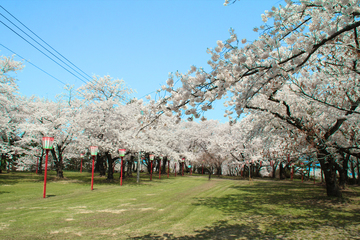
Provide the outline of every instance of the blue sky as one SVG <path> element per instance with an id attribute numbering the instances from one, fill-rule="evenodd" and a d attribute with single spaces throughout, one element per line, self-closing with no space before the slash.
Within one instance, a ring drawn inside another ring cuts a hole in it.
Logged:
<path id="1" fill-rule="evenodd" d="M 187 72 L 191 65 L 207 68 L 207 62 L 210 58 L 205 49 L 216 47 L 216 40 L 226 40 L 229 36 L 228 30 L 233 27 L 239 39 L 246 38 L 251 41 L 259 35 L 251 30 L 263 24 L 260 16 L 265 10 L 284 2 L 277 0 L 241 0 L 234 4 L 225 7 L 222 0 L 84 0 L 61 1 L 57 0 L 1 0 L 0 4 L 4 8 L 55 49 L 88 75 L 109 75 L 115 78 L 123 79 L 129 86 L 137 91 L 134 97 L 140 98 L 159 89 L 166 82 L 169 72 Z M 17 53 L 16 60 L 26 59 L 63 82 L 78 87 L 84 83 L 46 57 L 0 22 L 0 55 L 10 56 L 14 54 L 5 48 L 6 47 Z M 35 95 L 41 97 L 52 99 L 63 91 L 64 85 L 25 61 L 25 68 L 18 74 L 20 93 L 27 96 Z M 40 49 L 57 60 L 4 18 L 4 16 L 17 25 L 35 39 L 40 41 L 0 7 L 0 20 L 17 32 Z M 206 114 L 207 119 L 218 119 L 223 122 L 227 121 L 223 116 L 225 109 L 221 103 L 217 103 L 214 110 Z"/>

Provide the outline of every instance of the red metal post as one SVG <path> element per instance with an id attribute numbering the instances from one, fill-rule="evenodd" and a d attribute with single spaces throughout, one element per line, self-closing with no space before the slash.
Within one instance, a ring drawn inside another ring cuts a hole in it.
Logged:
<path id="1" fill-rule="evenodd" d="M 159 161 L 159 179 L 161 179 L 161 158 Z"/>
<path id="2" fill-rule="evenodd" d="M 292 166 L 291 173 L 291 180 L 293 180 L 294 170 L 294 166 Z"/>
<path id="3" fill-rule="evenodd" d="M 45 166 L 44 181 L 43 197 L 44 199 L 46 196 L 46 186 L 47 176 L 47 172 L 48 156 L 48 151 L 50 150 L 46 149 L 46 155 Z"/>
<path id="4" fill-rule="evenodd" d="M 202 176 L 204 173 L 204 166 L 202 164 Z"/>
<path id="5" fill-rule="evenodd" d="M 175 163 L 175 178 L 176 176 L 177 172 L 176 165 L 176 161 Z"/>
<path id="6" fill-rule="evenodd" d="M 184 166 L 185 162 L 183 162 L 182 165 L 182 177 L 184 174 Z"/>
<path id="7" fill-rule="evenodd" d="M 168 173 L 167 177 L 169 178 L 169 173 L 170 165 L 170 161 L 168 161 Z"/>
<path id="8" fill-rule="evenodd" d="M 38 174 L 38 162 L 39 158 L 37 158 L 36 169 L 36 174 Z"/>
<path id="9" fill-rule="evenodd" d="M 91 156 L 93 157 L 92 166 L 92 173 L 91 186 L 91 190 L 93 190 L 94 175 L 94 167 L 95 159 L 95 155 Z"/>
<path id="10" fill-rule="evenodd" d="M 82 172 L 82 165 L 83 159 L 81 158 L 80 172 L 81 174 Z"/>
<path id="11" fill-rule="evenodd" d="M 152 170 L 153 166 L 152 168 L 152 162 L 154 161 L 151 161 L 151 165 L 150 174 L 150 181 L 152 181 Z"/>
<path id="12" fill-rule="evenodd" d="M 122 186 L 123 172 L 123 157 L 121 157 L 121 171 L 120 182 L 121 187 Z"/>

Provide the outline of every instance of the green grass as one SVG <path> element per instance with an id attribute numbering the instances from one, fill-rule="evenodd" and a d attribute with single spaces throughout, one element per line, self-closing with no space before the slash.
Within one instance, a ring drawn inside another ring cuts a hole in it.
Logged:
<path id="1" fill-rule="evenodd" d="M 141 184 L 136 184 L 136 177 L 125 179 L 121 187 L 118 181 L 119 174 L 115 175 L 116 181 L 108 183 L 105 178 L 95 177 L 94 191 L 90 190 L 90 173 L 65 172 L 65 180 L 56 179 L 54 171 L 48 174 L 47 199 L 42 199 L 43 177 L 32 173 L 10 173 L 0 174 L 0 239 L 360 239 L 360 187 L 349 187 L 344 193 L 344 199 L 336 199 L 326 198 L 324 187 L 298 181 L 279 181 L 255 179 L 251 182 L 244 180 L 218 179 L 214 178 L 209 182 L 207 176 L 165 177 L 158 179 L 158 175 L 154 174 L 151 183 L 147 174 L 141 175 Z"/>

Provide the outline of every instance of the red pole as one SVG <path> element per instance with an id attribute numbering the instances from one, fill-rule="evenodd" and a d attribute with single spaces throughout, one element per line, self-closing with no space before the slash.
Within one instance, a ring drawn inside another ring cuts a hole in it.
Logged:
<path id="1" fill-rule="evenodd" d="M 81 158 L 80 172 L 81 174 L 82 172 L 82 165 L 83 159 Z"/>
<path id="2" fill-rule="evenodd" d="M 177 172 L 176 165 L 176 161 L 175 163 L 175 178 L 176 176 Z"/>
<path id="3" fill-rule="evenodd" d="M 122 186 L 123 172 L 123 157 L 121 157 L 121 171 L 120 182 L 121 187 Z"/>
<path id="4" fill-rule="evenodd" d="M 151 164 L 150 175 L 150 181 L 152 181 L 152 162 L 151 160 Z"/>
<path id="5" fill-rule="evenodd" d="M 92 173 L 91 186 L 91 190 L 93 190 L 94 175 L 94 169 L 95 155 L 91 156 L 93 157 L 92 166 Z"/>
<path id="6" fill-rule="evenodd" d="M 293 180 L 294 171 L 294 167 L 293 165 L 291 172 L 291 180 Z"/>
<path id="7" fill-rule="evenodd" d="M 159 179 L 161 179 L 161 158 L 159 161 Z"/>
<path id="8" fill-rule="evenodd" d="M 46 155 L 45 166 L 44 181 L 43 197 L 44 199 L 46 196 L 46 186 L 47 176 L 47 172 L 48 156 L 48 151 L 50 150 L 46 149 Z"/>
<path id="9" fill-rule="evenodd" d="M 184 176 L 184 161 L 182 164 L 182 176 Z"/>
<path id="10" fill-rule="evenodd" d="M 36 170 L 36 174 L 38 174 L 38 159 L 37 157 Z"/>
<path id="11" fill-rule="evenodd" d="M 191 165 L 190 171 L 190 175 L 192 175 L 192 167 Z"/>
<path id="12" fill-rule="evenodd" d="M 202 164 L 202 176 L 204 173 L 204 166 Z"/>
<path id="13" fill-rule="evenodd" d="M 168 161 L 168 173 L 167 177 L 169 178 L 169 173 L 170 161 Z"/>

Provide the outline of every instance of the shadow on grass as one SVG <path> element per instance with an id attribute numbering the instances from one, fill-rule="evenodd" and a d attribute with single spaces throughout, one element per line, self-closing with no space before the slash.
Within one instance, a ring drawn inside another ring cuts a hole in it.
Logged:
<path id="1" fill-rule="evenodd" d="M 247 186 L 233 186 L 232 188 L 240 192 L 236 194 L 231 194 L 221 197 L 217 197 L 197 198 L 194 205 L 215 208 L 232 218 L 239 220 L 250 219 L 247 228 L 258 224 L 262 225 L 263 232 L 267 235 L 291 234 L 294 230 L 315 230 L 324 225 L 334 228 L 345 228 L 351 225 L 359 225 L 360 221 L 360 213 L 357 208 L 349 207 L 351 200 L 344 194 L 346 198 L 328 198 L 325 191 L 322 187 L 315 186 L 311 184 L 304 184 L 289 182 L 270 182 L 263 182 L 255 182 Z M 349 234 L 356 236 L 360 233 L 360 229 L 357 226 L 357 231 Z"/>
<path id="2" fill-rule="evenodd" d="M 353 206 L 360 205 L 358 200 L 352 204 L 350 197 L 354 196 L 359 197 L 360 193 L 359 189 L 350 193 L 349 197 L 345 191 L 344 194 L 345 198 L 341 199 L 337 198 L 328 198 L 324 188 L 311 184 L 302 184 L 298 182 L 268 181 L 255 181 L 251 184 L 247 185 L 233 185 L 231 188 L 236 191 L 224 196 L 214 197 L 195 198 L 192 204 L 196 206 L 212 208 L 219 210 L 227 216 L 228 221 L 220 221 L 211 226 L 208 226 L 190 235 L 176 236 L 170 233 L 163 233 L 162 235 L 150 234 L 130 238 L 132 239 L 251 239 L 309 239 L 313 238 L 322 239 L 340 239 L 351 238 L 358 239 L 360 232 L 360 215 L 359 208 Z"/>
<path id="3" fill-rule="evenodd" d="M 204 229 L 197 231 L 192 235 L 176 236 L 176 237 L 172 234 L 164 233 L 163 235 L 159 235 L 149 234 L 141 236 L 135 237 L 131 237 L 131 239 L 176 239 L 185 240 L 208 239 L 259 239 L 274 239 L 276 236 L 270 233 L 268 234 L 261 234 L 258 229 L 258 225 L 254 224 L 250 226 L 241 224 L 230 224 L 226 221 L 217 221 L 213 226 L 204 228 Z"/>
<path id="4" fill-rule="evenodd" d="M 0 174 L 0 185 L 12 185 L 17 184 L 21 182 L 41 182 L 45 179 L 43 174 L 37 174 L 33 172 L 11 172 L 9 173 L 4 173 Z M 64 178 L 58 178 L 55 171 L 47 171 L 47 181 L 50 182 L 67 181 L 72 182 L 76 184 L 87 185 L 91 184 L 91 173 L 87 172 L 80 173 L 78 172 L 64 172 Z M 94 178 L 94 185 L 119 185 L 120 179 L 120 173 L 114 174 L 114 179 L 108 180 L 106 176 L 99 176 L 99 173 L 95 173 Z M 138 185 L 136 181 L 136 175 L 131 176 L 123 177 L 123 184 L 132 185 Z M 149 175 L 143 174 L 141 176 L 140 182 L 146 183 L 149 182 Z"/>
<path id="5" fill-rule="evenodd" d="M 34 182 L 39 181 L 42 179 L 43 181 L 43 176 L 41 175 L 36 175 L 35 173 L 27 172 L 11 172 L 9 173 L 1 173 L 0 176 L 0 184 L 3 185 L 12 185 L 16 184 L 20 182 Z"/>

